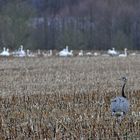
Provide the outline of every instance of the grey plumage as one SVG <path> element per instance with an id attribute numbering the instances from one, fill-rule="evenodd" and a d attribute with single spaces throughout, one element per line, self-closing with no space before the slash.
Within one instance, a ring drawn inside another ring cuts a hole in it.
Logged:
<path id="1" fill-rule="evenodd" d="M 129 108 L 129 101 L 125 98 L 120 96 L 115 98 L 111 101 L 111 109 L 113 114 L 119 112 L 125 114 L 128 112 Z"/>
<path id="2" fill-rule="evenodd" d="M 129 111 L 129 107 L 130 105 L 128 100 L 126 96 L 125 97 L 124 88 L 126 84 L 127 80 L 127 78 L 126 77 L 122 77 L 121 81 L 122 80 L 123 80 L 122 95 L 123 96 L 119 96 L 111 100 L 111 107 L 112 115 L 115 115 L 120 116 L 124 115 Z"/>

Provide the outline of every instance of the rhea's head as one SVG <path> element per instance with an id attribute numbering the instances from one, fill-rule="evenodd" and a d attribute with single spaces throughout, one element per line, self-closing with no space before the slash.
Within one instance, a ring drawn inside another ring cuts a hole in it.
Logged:
<path id="1" fill-rule="evenodd" d="M 127 77 L 124 77 L 124 76 L 119 79 L 119 80 L 123 81 L 125 84 L 127 81 Z"/>

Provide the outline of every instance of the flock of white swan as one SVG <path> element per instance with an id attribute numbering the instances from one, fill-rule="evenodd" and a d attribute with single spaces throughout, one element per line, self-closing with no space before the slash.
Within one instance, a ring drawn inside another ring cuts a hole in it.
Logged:
<path id="1" fill-rule="evenodd" d="M 16 50 L 12 52 L 9 51 L 9 49 L 4 47 L 1 53 L 0 52 L 0 56 L 9 57 L 7 56 L 22 57 L 34 57 L 41 56 L 41 55 L 45 57 L 50 56 L 56 56 L 65 57 L 80 56 L 80 57 L 85 56 L 109 56 L 116 57 L 114 56 L 121 57 L 126 57 L 128 56 L 127 48 L 124 48 L 124 53 L 119 53 L 119 52 L 115 50 L 115 48 L 110 49 L 106 52 L 105 53 L 95 52 L 94 53 L 89 51 L 89 52 L 81 50 L 79 52 L 75 51 L 75 53 L 73 50 L 69 50 L 69 47 L 67 46 L 63 49 L 57 53 L 53 54 L 55 53 L 51 50 L 47 51 L 42 51 L 38 50 L 37 53 L 34 53 L 29 50 L 30 49 L 24 50 L 23 45 L 21 45 L 18 50 Z M 137 54 L 134 52 L 128 55 L 135 56 Z"/>

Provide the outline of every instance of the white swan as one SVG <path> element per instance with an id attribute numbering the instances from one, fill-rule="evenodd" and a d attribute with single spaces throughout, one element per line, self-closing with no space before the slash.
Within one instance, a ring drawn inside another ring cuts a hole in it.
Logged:
<path id="1" fill-rule="evenodd" d="M 21 57 L 25 57 L 26 55 L 26 53 L 23 49 L 23 45 L 20 46 L 19 55 Z"/>
<path id="2" fill-rule="evenodd" d="M 101 53 L 95 52 L 94 51 L 94 56 L 99 56 L 100 54 Z"/>
<path id="3" fill-rule="evenodd" d="M 27 50 L 27 54 L 26 52 L 27 56 L 28 57 L 35 57 L 35 56 L 28 48 Z"/>
<path id="4" fill-rule="evenodd" d="M 92 53 L 91 52 L 87 52 L 86 55 L 88 56 L 92 56 Z"/>
<path id="5" fill-rule="evenodd" d="M 110 49 L 106 52 L 111 56 L 117 56 L 118 54 L 118 52 L 114 49 L 116 48 L 112 48 L 112 50 Z"/>
<path id="6" fill-rule="evenodd" d="M 63 50 L 59 52 L 59 56 L 63 56 L 64 57 L 69 56 L 73 56 L 73 50 L 69 51 L 68 48 L 68 46 L 65 46 L 67 47 L 63 49 Z"/>
<path id="7" fill-rule="evenodd" d="M 83 56 L 84 54 L 83 55 L 83 50 L 79 50 L 81 51 L 78 53 L 78 56 Z"/>
<path id="8" fill-rule="evenodd" d="M 19 51 L 14 52 L 13 55 L 17 57 L 25 57 L 26 55 L 26 53 L 23 49 L 23 45 L 21 45 L 19 49 L 17 50 Z"/>
<path id="9" fill-rule="evenodd" d="M 136 53 L 134 52 L 129 54 L 131 56 L 136 56 Z"/>
<path id="10" fill-rule="evenodd" d="M 50 49 L 48 55 L 49 57 L 53 55 L 52 49 L 51 51 Z"/>
<path id="11" fill-rule="evenodd" d="M 124 54 L 120 54 L 119 57 L 127 57 L 127 48 L 124 49 Z"/>
<path id="12" fill-rule="evenodd" d="M 42 52 L 43 57 L 51 57 L 53 54 L 52 50 L 48 50 L 50 51 L 45 52 L 47 51 L 43 52 L 45 51 Z"/>
<path id="13" fill-rule="evenodd" d="M 9 49 L 7 49 L 4 47 L 2 52 L 0 54 L 2 56 L 10 56 Z"/>

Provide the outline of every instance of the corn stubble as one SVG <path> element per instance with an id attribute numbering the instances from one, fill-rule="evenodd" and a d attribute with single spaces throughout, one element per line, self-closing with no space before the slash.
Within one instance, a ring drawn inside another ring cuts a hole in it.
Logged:
<path id="1" fill-rule="evenodd" d="M 139 87 L 140 83 L 140 65 L 139 58 L 133 57 L 124 58 L 98 57 L 85 57 L 81 58 L 77 57 L 71 58 L 53 58 L 28 58 L 20 59 L 16 58 L 12 59 L 1 59 L 0 68 L 0 111 L 1 109 L 0 118 L 0 139 L 3 140 L 7 139 L 18 140 L 68 140 L 109 140 L 107 139 L 116 140 L 116 139 L 121 140 L 125 139 L 129 140 L 133 139 L 139 139 L 140 135 L 140 91 Z M 131 105 L 130 111 L 125 117 L 119 125 L 117 121 L 111 114 L 110 109 L 110 102 L 112 98 L 120 94 L 121 84 L 118 79 L 123 75 L 127 75 L 128 81 L 127 86 L 125 91 L 127 96 L 130 101 Z"/>

